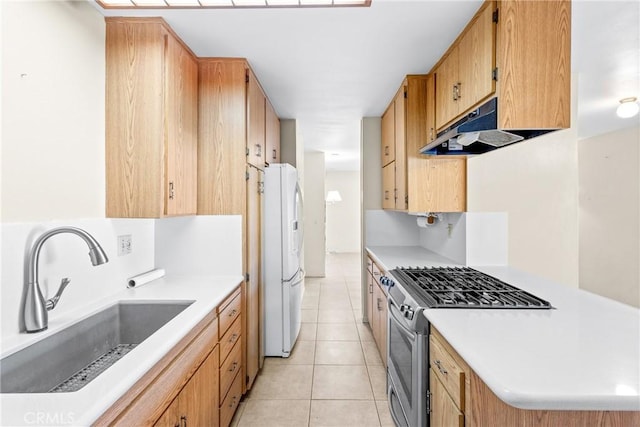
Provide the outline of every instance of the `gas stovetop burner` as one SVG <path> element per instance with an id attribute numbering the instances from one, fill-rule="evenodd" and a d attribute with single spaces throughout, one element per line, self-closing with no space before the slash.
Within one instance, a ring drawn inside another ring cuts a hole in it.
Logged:
<path id="1" fill-rule="evenodd" d="M 430 308 L 491 308 L 514 309 L 548 309 L 552 308 L 550 303 L 522 290 L 493 277 L 468 267 L 455 267 L 413 268 L 409 267 L 392 270 L 391 273 L 415 294 L 424 299 L 426 306 Z"/>

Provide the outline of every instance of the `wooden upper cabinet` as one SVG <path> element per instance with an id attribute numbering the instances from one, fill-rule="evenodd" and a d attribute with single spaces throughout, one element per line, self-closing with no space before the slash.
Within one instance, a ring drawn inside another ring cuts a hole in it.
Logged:
<path id="1" fill-rule="evenodd" d="M 435 81 L 433 73 L 428 75 L 411 75 L 407 76 L 388 110 L 393 110 L 395 119 L 394 124 L 395 161 L 384 167 L 382 172 L 383 190 L 383 208 L 413 212 L 461 212 L 466 210 L 466 157 L 435 157 L 419 154 L 419 149 L 435 138 Z"/>
<path id="2" fill-rule="evenodd" d="M 456 94 L 456 86 L 458 82 L 458 62 L 459 50 L 456 45 L 443 60 L 435 70 L 436 86 L 436 125 L 437 129 L 443 128 L 448 122 L 458 115 L 458 106 Z"/>
<path id="3" fill-rule="evenodd" d="M 459 66 L 457 94 L 459 113 L 463 114 L 469 109 L 479 104 L 495 92 L 495 82 L 493 78 L 493 70 L 495 66 L 495 24 L 493 20 L 493 14 L 495 10 L 495 2 L 487 2 L 476 17 L 460 41 L 458 54 Z"/>
<path id="4" fill-rule="evenodd" d="M 167 36 L 166 57 L 166 106 L 169 120 L 166 120 L 167 134 L 166 176 L 165 182 L 167 193 L 165 211 L 167 215 L 195 214 L 197 210 L 197 129 L 198 107 L 197 97 L 198 87 L 198 66 L 195 59 L 175 38 Z"/>
<path id="5" fill-rule="evenodd" d="M 397 94 L 393 103 L 394 104 L 395 138 L 394 136 L 395 144 L 395 210 L 407 210 L 407 173 L 406 131 L 406 120 L 405 113 L 406 107 L 407 87 L 403 84 Z"/>
<path id="6" fill-rule="evenodd" d="M 107 217 L 154 218 L 195 213 L 196 182 L 197 94 L 197 70 L 194 57 L 161 18 L 106 18 L 106 213 Z"/>
<path id="7" fill-rule="evenodd" d="M 492 97 L 497 96 L 498 114 L 497 129 L 518 131 L 563 129 L 570 127 L 571 4 L 570 0 L 546 1 L 536 1 L 486 0 L 474 17 L 432 71 L 436 76 L 436 100 L 435 121 L 437 130 L 442 130 Z"/>
<path id="8" fill-rule="evenodd" d="M 395 199 L 394 195 L 395 183 L 395 163 L 390 163 L 382 168 L 382 209 L 395 209 Z"/>
<path id="9" fill-rule="evenodd" d="M 198 149 L 198 182 L 197 213 L 207 215 L 241 215 L 245 214 L 246 196 L 246 180 L 245 176 L 246 154 L 246 132 L 247 128 L 246 113 L 246 74 L 247 66 L 245 60 L 201 59 L 199 63 L 199 94 Z"/>
<path id="10" fill-rule="evenodd" d="M 493 21 L 493 15 L 495 8 L 495 2 L 488 1 L 483 5 L 474 18 L 452 46 L 435 70 L 436 78 L 436 128 L 441 129 L 487 98 L 495 92 L 495 82 L 493 78 L 493 70 L 495 66 L 495 25 Z"/>
<path id="11" fill-rule="evenodd" d="M 383 167 L 395 160 L 395 109 L 393 104 L 391 104 L 382 116 L 381 131 L 382 144 L 381 145 L 381 164 Z"/>
<path id="12" fill-rule="evenodd" d="M 251 164 L 258 168 L 263 169 L 265 165 L 265 120 L 266 98 L 261 88 L 257 79 L 251 70 L 247 68 L 247 151 L 247 163 Z"/>
<path id="13" fill-rule="evenodd" d="M 570 83 L 571 75 L 571 2 L 567 0 L 557 1 L 499 1 L 498 6 L 497 45 L 496 49 L 498 73 L 498 126 L 503 129 L 561 129 L 570 127 L 571 105 Z"/>
<path id="14" fill-rule="evenodd" d="M 270 102 L 266 99 L 266 106 L 265 125 L 266 131 L 265 140 L 266 138 L 265 147 L 266 163 L 280 163 L 280 121 L 275 112 Z"/>

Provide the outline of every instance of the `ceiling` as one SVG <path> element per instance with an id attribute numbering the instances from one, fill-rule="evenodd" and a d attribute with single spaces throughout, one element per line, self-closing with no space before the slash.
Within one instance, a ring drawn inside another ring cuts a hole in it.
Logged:
<path id="1" fill-rule="evenodd" d="M 373 0 L 370 7 L 340 8 L 156 10 L 105 10 L 95 5 L 105 16 L 162 16 L 197 56 L 246 57 L 250 63 L 280 118 L 295 118 L 305 151 L 325 151 L 327 170 L 358 170 L 360 165 L 360 122 L 362 117 L 381 115 L 406 74 L 426 73 L 437 61 L 480 6 L 481 0 L 459 1 L 405 0 Z M 578 134 L 583 138 L 638 124 L 638 118 L 620 119 L 615 116 L 618 99 L 640 95 L 640 2 L 573 0 L 572 69 L 578 79 Z"/>

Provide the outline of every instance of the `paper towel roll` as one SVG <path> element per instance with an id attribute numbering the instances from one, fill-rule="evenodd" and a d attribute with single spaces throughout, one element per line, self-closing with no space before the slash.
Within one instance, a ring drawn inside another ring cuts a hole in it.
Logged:
<path id="1" fill-rule="evenodd" d="M 131 288 L 138 287 L 156 279 L 163 277 L 165 274 L 165 269 L 155 269 L 139 275 L 130 278 L 127 282 L 127 287 Z"/>
<path id="2" fill-rule="evenodd" d="M 418 216 L 417 218 L 416 216 L 417 226 L 421 228 L 426 228 L 432 225 L 428 223 L 428 217 L 420 216 Z"/>

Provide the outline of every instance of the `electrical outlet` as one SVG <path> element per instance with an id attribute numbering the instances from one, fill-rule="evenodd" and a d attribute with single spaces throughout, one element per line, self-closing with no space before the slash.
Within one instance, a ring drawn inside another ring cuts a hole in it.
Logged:
<path id="1" fill-rule="evenodd" d="M 132 236 L 130 235 L 120 235 L 122 236 L 118 236 L 117 241 L 118 248 L 117 250 L 118 256 L 121 256 L 129 254 L 132 252 Z"/>

